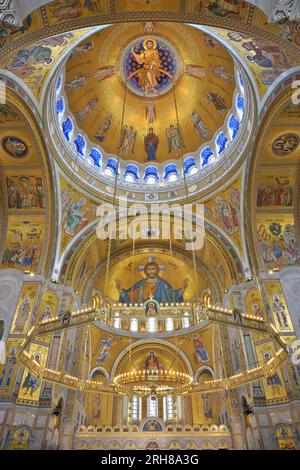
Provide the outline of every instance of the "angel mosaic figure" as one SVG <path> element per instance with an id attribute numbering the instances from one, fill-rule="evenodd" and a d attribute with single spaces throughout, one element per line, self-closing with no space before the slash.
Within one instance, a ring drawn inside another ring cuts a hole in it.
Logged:
<path id="1" fill-rule="evenodd" d="M 121 155 L 126 156 L 127 156 L 134 153 L 134 149 L 136 140 L 137 133 L 133 126 L 127 127 L 129 126 L 125 125 L 122 130 L 119 148 L 120 152 Z"/>
<path id="2" fill-rule="evenodd" d="M 93 356 L 97 354 L 98 354 L 97 361 L 99 363 L 105 363 L 109 356 L 109 353 L 113 343 L 112 337 L 110 336 L 102 338 L 93 354 Z"/>

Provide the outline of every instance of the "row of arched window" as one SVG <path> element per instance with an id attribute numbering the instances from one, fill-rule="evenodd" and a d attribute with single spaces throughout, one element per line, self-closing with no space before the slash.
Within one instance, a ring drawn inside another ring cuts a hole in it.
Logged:
<path id="1" fill-rule="evenodd" d="M 188 156 L 183 160 L 183 170 L 180 164 L 173 162 L 166 163 L 162 171 L 154 164 L 142 168 L 132 163 L 126 164 L 118 162 L 117 157 L 109 156 L 105 162 L 100 148 L 94 147 L 88 150 L 88 145 L 85 138 L 81 133 L 75 134 L 75 126 L 72 119 L 69 115 L 65 118 L 66 108 L 64 97 L 60 96 L 63 80 L 60 76 L 57 83 L 57 91 L 56 112 L 58 116 L 63 134 L 65 138 L 73 148 L 79 156 L 86 160 L 91 166 L 100 171 L 105 175 L 112 178 L 119 177 L 126 183 L 143 183 L 151 185 L 157 184 L 161 181 L 169 183 L 175 182 L 184 177 L 190 177 L 197 174 L 200 170 L 205 168 L 218 159 L 228 146 L 236 137 L 239 131 L 245 108 L 245 100 L 242 94 L 244 90 L 242 74 L 238 74 L 239 78 L 240 92 L 236 94 L 235 103 L 235 111 L 230 114 L 227 121 L 227 130 L 223 130 L 218 133 L 215 139 L 214 150 L 210 144 L 201 149 L 198 158 L 194 155 Z"/>

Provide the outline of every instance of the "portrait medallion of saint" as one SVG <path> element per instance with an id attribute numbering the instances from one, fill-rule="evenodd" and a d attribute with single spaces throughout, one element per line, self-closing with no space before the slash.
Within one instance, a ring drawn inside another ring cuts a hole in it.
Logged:
<path id="1" fill-rule="evenodd" d="M 4 151 L 9 155 L 14 158 L 24 158 L 27 156 L 28 152 L 28 147 L 26 143 L 20 138 L 15 136 L 5 136 L 1 141 L 1 145 Z"/>
<path id="2" fill-rule="evenodd" d="M 289 133 L 288 134 L 284 134 L 280 136 L 274 141 L 272 146 L 272 150 L 276 155 L 281 156 L 285 156 L 290 154 L 297 149 L 298 145 L 299 147 L 300 140 L 299 136 L 297 134 Z"/>

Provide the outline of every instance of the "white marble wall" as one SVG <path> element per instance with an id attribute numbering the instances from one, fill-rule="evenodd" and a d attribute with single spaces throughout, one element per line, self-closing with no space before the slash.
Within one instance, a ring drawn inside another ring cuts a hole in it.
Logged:
<path id="1" fill-rule="evenodd" d="M 297 337 L 300 338 L 300 267 L 293 266 L 283 269 L 280 273 L 280 278 L 283 290 L 289 311 L 292 323 L 296 333 Z"/>
<path id="2" fill-rule="evenodd" d="M 9 333 L 13 319 L 19 297 L 23 281 L 23 275 L 18 271 L 11 269 L 5 270 L 0 270 L 0 320 L 4 320 L 4 331 L 2 339 L 0 342 L 0 364 L 5 364 L 5 343 Z"/>

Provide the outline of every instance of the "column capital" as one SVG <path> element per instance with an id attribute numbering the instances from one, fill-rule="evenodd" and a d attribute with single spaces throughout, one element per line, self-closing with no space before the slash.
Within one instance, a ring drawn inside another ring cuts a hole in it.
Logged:
<path id="1" fill-rule="evenodd" d="M 281 23 L 287 21 L 298 22 L 300 19 L 300 5 L 299 0 L 277 0 L 276 5 L 272 12 L 271 18 L 271 22 Z"/>
<path id="2" fill-rule="evenodd" d="M 19 18 L 17 12 L 15 2 L 15 0 L 0 0 L 0 24 L 1 22 L 10 27 L 14 28 L 20 26 L 19 22 Z"/>

